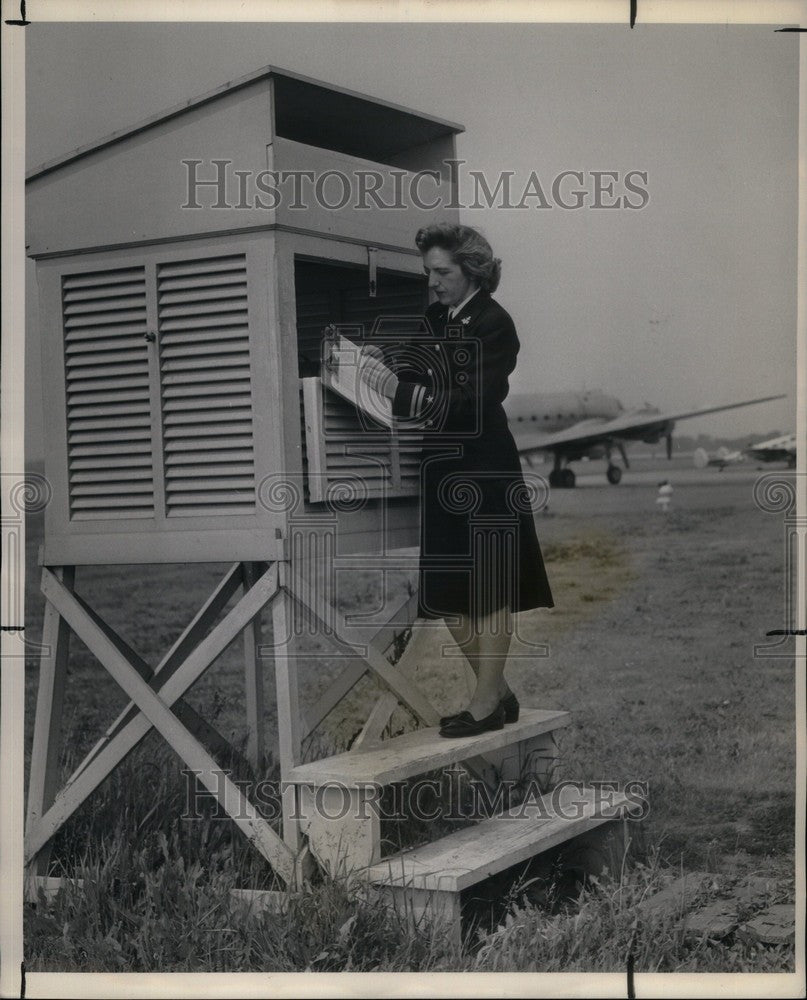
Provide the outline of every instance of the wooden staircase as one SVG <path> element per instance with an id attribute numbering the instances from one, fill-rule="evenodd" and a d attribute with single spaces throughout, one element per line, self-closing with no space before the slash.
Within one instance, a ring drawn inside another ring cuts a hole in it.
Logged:
<path id="1" fill-rule="evenodd" d="M 593 789 L 563 785 L 556 794 L 547 794 L 536 801 L 508 808 L 494 816 L 457 831 L 435 842 L 397 854 L 370 867 L 363 873 L 366 880 L 386 893 L 394 904 L 411 913 L 417 922 L 423 917 L 450 922 L 459 930 L 461 892 L 494 875 L 569 841 L 576 841 L 591 831 L 611 826 L 630 802 L 623 792 L 611 797 L 606 815 Z M 618 836 L 618 842 L 624 846 L 624 836 Z"/>
<path id="2" fill-rule="evenodd" d="M 499 730 L 459 739 L 444 739 L 436 727 L 424 728 L 314 762 L 290 768 L 285 779 L 296 787 L 298 815 L 312 854 L 328 873 L 372 886 L 415 917 L 448 921 L 458 935 L 461 891 L 552 848 L 603 827 L 622 827 L 628 800 L 624 794 L 612 793 L 604 804 L 592 788 L 564 783 L 549 791 L 557 762 L 556 732 L 570 723 L 569 712 L 523 708 L 518 722 Z M 494 814 L 431 843 L 382 858 L 380 799 L 384 786 L 413 779 L 458 764 L 478 780 L 483 780 L 494 803 Z M 503 792 L 505 788 L 525 790 L 530 789 L 520 805 Z"/>

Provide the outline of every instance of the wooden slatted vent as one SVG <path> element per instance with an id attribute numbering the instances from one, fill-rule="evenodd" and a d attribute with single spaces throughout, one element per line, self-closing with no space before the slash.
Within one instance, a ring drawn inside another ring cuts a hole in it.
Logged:
<path id="1" fill-rule="evenodd" d="M 249 514 L 255 511 L 256 497 L 250 369 L 246 260 L 244 254 L 162 264 L 157 268 L 157 284 L 166 504 L 167 515 L 204 515 Z"/>
<path id="2" fill-rule="evenodd" d="M 66 386 L 69 500 L 71 519 L 141 518 L 154 516 L 154 483 L 151 439 L 145 274 L 142 267 L 64 275 L 62 285 Z"/>
<path id="3" fill-rule="evenodd" d="M 340 482 L 366 498 L 391 498 L 420 495 L 421 440 L 419 435 L 410 432 L 402 435 L 394 434 L 366 416 L 360 421 L 352 404 L 322 386 L 319 377 L 301 379 L 303 443 L 303 461 L 306 472 L 307 498 L 313 502 L 325 501 L 330 491 L 336 489 L 334 496 L 338 498 Z"/>

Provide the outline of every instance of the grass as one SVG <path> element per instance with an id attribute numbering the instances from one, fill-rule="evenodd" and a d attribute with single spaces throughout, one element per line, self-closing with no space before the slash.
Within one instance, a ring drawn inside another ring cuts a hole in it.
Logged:
<path id="1" fill-rule="evenodd" d="M 794 748 L 793 663 L 786 658 L 754 656 L 753 649 L 782 618 L 781 521 L 757 510 L 738 493 L 734 501 L 708 510 L 678 508 L 664 519 L 641 511 L 573 519 L 554 512 L 538 524 L 557 608 L 520 619 L 521 639 L 550 644 L 549 658 L 513 657 L 508 674 L 523 703 L 570 709 L 574 723 L 561 737 L 562 778 L 648 781 L 650 796 L 644 851 L 618 879 L 603 878 L 560 907 L 549 897 L 510 887 L 496 919 L 468 929 L 462 951 L 423 927 L 417 932 L 371 899 L 352 901 L 339 883 L 322 879 L 305 896 L 289 899 L 281 915 L 250 916 L 229 910 L 230 887 L 275 888 L 273 874 L 230 823 L 205 810 L 198 820 L 180 819 L 187 790 L 177 757 L 152 733 L 74 816 L 54 840 L 52 873 L 87 879 L 82 890 L 69 884 L 50 904 L 26 905 L 26 962 L 29 970 L 190 971 L 294 970 L 421 971 L 623 971 L 630 950 L 638 971 L 781 971 L 792 967 L 792 949 L 760 949 L 733 939 L 720 944 L 686 940 L 673 920 L 635 918 L 635 904 L 681 870 L 711 870 L 739 878 L 753 871 L 777 878 L 785 898 L 792 892 Z M 79 569 L 79 592 L 151 663 L 156 663 L 222 572 L 218 566 Z M 71 647 L 61 764 L 65 777 L 94 744 L 126 700 L 84 647 L 77 641 Z M 221 764 L 247 780 L 277 776 L 271 758 L 257 776 L 244 761 L 243 684 L 240 644 L 235 642 L 189 693 L 188 700 L 235 745 L 233 757 Z M 367 679 L 341 704 L 338 722 L 317 733 L 307 748 L 312 757 L 346 747 L 365 717 L 378 689 Z M 455 710 L 466 695 L 459 663 L 443 660 L 417 678 L 439 709 Z M 305 699 L 313 698 L 342 667 L 322 642 L 321 655 L 300 667 Z M 28 577 L 28 638 L 40 635 L 42 606 L 35 569 Z M 32 655 L 27 665 L 27 762 L 36 691 L 37 661 Z M 401 824 L 385 833 L 391 845 L 416 841 L 435 831 Z M 343 597 L 356 608 L 366 601 L 377 583 L 369 572 Z M 41 525 L 28 519 L 28 565 L 35 568 Z M 266 713 L 267 733 L 275 731 L 275 711 L 270 699 Z M 436 657 L 448 636 L 437 630 L 432 639 Z M 412 721 L 400 711 L 392 722 L 399 729 Z"/>
<path id="2" fill-rule="evenodd" d="M 73 876 L 84 884 L 66 880 L 54 899 L 25 905 L 28 971 L 296 971 L 339 972 L 344 971 L 611 972 L 624 970 L 628 953 L 633 955 L 637 972 L 714 971 L 784 971 L 793 969 L 792 948 L 764 949 L 735 937 L 718 943 L 686 937 L 678 912 L 641 916 L 636 907 L 664 886 L 678 873 L 661 862 L 657 852 L 613 875 L 590 879 L 573 897 L 555 892 L 555 883 L 548 878 L 539 894 L 529 880 L 515 881 L 499 901 L 496 921 L 465 924 L 462 946 L 453 945 L 439 927 L 412 924 L 409 918 L 371 897 L 350 895 L 341 881 L 324 878 L 299 895 L 287 895 L 279 912 L 252 912 L 230 906 L 230 892 L 244 877 L 233 857 L 234 842 L 218 844 L 218 850 L 200 850 L 205 833 L 192 845 L 179 829 L 147 829 L 131 814 L 108 835 L 87 848 Z M 694 904 L 708 902 L 714 894 L 708 887 Z M 790 894 L 786 886 L 770 903 Z"/>

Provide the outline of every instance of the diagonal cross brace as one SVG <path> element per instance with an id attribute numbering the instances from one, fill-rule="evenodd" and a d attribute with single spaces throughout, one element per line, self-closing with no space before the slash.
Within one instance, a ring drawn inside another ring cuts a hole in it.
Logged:
<path id="1" fill-rule="evenodd" d="M 143 675 L 156 690 L 158 680 L 163 682 L 172 675 L 200 640 L 205 631 L 240 586 L 243 576 L 241 564 L 235 563 L 229 569 L 217 587 L 152 672 Z M 76 769 L 66 784 L 71 784 L 126 725 L 137 716 L 137 708 L 130 702 L 109 727 L 104 735 Z M 134 661 L 135 656 L 146 669 L 150 669 L 127 644 L 126 648 L 128 657 Z M 184 711 L 191 715 L 192 709 L 188 705 Z M 180 712 L 179 706 L 174 710 Z"/>
<path id="2" fill-rule="evenodd" d="M 187 656 L 156 693 L 139 675 L 122 651 L 114 634 L 81 599 L 72 594 L 45 567 L 42 577 L 42 592 L 99 659 L 140 709 L 134 717 L 57 796 L 53 804 L 26 833 L 26 860 L 30 860 L 131 749 L 138 744 L 153 726 L 159 730 L 131 692 L 114 674 L 107 660 L 113 655 L 119 672 L 123 669 L 130 685 L 136 683 L 141 695 L 144 688 L 150 694 L 149 705 L 154 705 L 154 697 L 168 712 L 170 726 L 179 726 L 206 757 L 208 753 L 176 719 L 169 707 L 197 680 L 210 664 L 277 593 L 277 566 L 273 564 L 231 610 Z M 105 657 L 100 657 L 83 633 L 91 631 Z"/>
<path id="3" fill-rule="evenodd" d="M 354 658 L 331 684 L 304 713 L 301 722 L 301 732 L 303 738 L 307 737 L 348 694 L 370 669 L 366 661 L 360 658 Z M 372 641 L 386 655 L 397 634 L 412 624 L 417 606 L 417 594 L 405 598 L 395 609 L 387 622 L 380 626 L 371 625 L 349 626 L 352 632 L 359 631 L 361 635 L 367 634 L 366 642 Z M 396 665 L 396 669 L 401 669 L 402 658 Z M 402 656 L 406 657 L 409 646 Z"/>
<path id="4" fill-rule="evenodd" d="M 419 688 L 396 669 L 376 647 L 368 642 L 361 646 L 344 638 L 351 630 L 342 614 L 309 587 L 299 573 L 289 566 L 286 586 L 290 594 L 313 614 L 324 625 L 325 633 L 335 643 L 342 643 L 353 651 L 399 699 L 405 705 L 415 714 L 419 721 L 427 726 L 438 725 L 440 716 Z"/>

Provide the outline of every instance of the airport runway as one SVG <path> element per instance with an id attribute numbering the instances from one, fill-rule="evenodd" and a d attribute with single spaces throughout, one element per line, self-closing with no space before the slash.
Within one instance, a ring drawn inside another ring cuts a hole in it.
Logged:
<path id="1" fill-rule="evenodd" d="M 604 462 L 579 462 L 570 464 L 578 479 L 575 489 L 550 489 L 547 511 L 554 515 L 585 516 L 606 515 L 628 510 L 635 514 L 644 509 L 650 514 L 662 516 L 657 500 L 660 482 L 667 480 L 674 487 L 669 510 L 690 510 L 748 504 L 749 509 L 754 505 L 754 485 L 761 477 L 773 474 L 784 477 L 792 477 L 795 471 L 786 469 L 783 463 L 763 466 L 751 462 L 727 467 L 722 471 L 715 467 L 700 469 L 694 467 L 691 456 L 675 457 L 669 461 L 663 458 L 632 459 L 630 469 L 624 470 L 622 481 L 615 486 L 607 482 Z M 548 477 L 551 466 L 547 463 L 524 469 L 525 477 L 531 472 L 544 478 Z"/>

